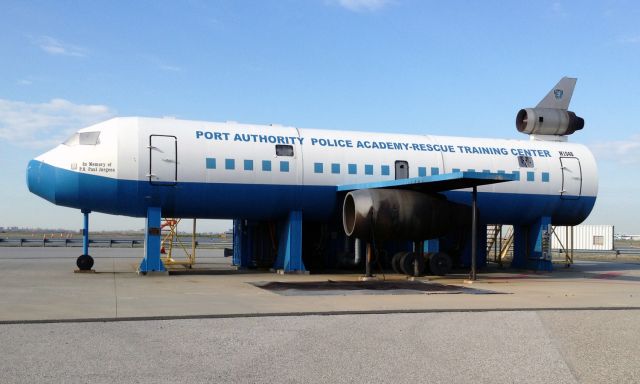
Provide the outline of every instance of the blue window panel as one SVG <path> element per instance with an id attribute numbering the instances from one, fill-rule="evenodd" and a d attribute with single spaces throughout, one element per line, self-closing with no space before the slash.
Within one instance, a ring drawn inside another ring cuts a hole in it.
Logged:
<path id="1" fill-rule="evenodd" d="M 271 161 L 269 160 L 263 160 L 262 163 L 262 171 L 270 172 L 272 170 L 271 165 Z"/>
<path id="2" fill-rule="evenodd" d="M 475 172 L 475 169 L 469 169 L 466 171 L 471 172 Z"/>
<path id="3" fill-rule="evenodd" d="M 369 164 L 366 164 L 365 167 L 365 175 L 373 175 L 373 165 Z"/>
<path id="4" fill-rule="evenodd" d="M 355 164 L 348 164 L 348 173 L 352 175 L 358 174 L 357 173 L 357 165 Z"/>
<path id="5" fill-rule="evenodd" d="M 548 172 L 542 172 L 541 178 L 542 182 L 549 182 L 550 176 Z"/>
<path id="6" fill-rule="evenodd" d="M 528 172 L 527 173 L 527 180 L 528 182 L 532 182 L 535 181 L 535 172 L 530 171 Z"/>
<path id="7" fill-rule="evenodd" d="M 216 159 L 214 158 L 206 158 L 206 168 L 209 169 L 216 169 Z"/>
<path id="8" fill-rule="evenodd" d="M 506 171 L 504 170 L 498 170 L 497 173 L 500 174 L 506 174 Z"/>
<path id="9" fill-rule="evenodd" d="M 323 173 L 323 163 L 314 163 L 314 173 L 319 173 L 319 174 Z"/>
<path id="10" fill-rule="evenodd" d="M 382 165 L 381 168 L 381 175 L 385 176 L 389 176 L 390 174 L 390 169 L 389 165 Z"/>
<path id="11" fill-rule="evenodd" d="M 426 167 L 418 167 L 418 176 L 421 177 L 425 177 L 426 175 Z"/>
<path id="12" fill-rule="evenodd" d="M 439 168 L 435 167 L 432 167 L 431 170 L 431 175 L 438 175 L 439 173 Z"/>
<path id="13" fill-rule="evenodd" d="M 453 173 L 460 172 L 460 169 L 457 168 L 453 168 L 452 171 Z"/>
<path id="14" fill-rule="evenodd" d="M 520 181 L 520 172 L 518 171 L 513 171 L 512 173 L 514 177 L 515 182 L 516 181 Z"/>
<path id="15" fill-rule="evenodd" d="M 340 174 L 340 164 L 336 163 L 332 163 L 331 166 L 331 173 L 334 174 Z"/>
<path id="16" fill-rule="evenodd" d="M 482 173 L 491 173 L 490 170 L 483 170 Z"/>
<path id="17" fill-rule="evenodd" d="M 235 159 L 225 159 L 225 169 L 230 170 L 234 170 L 235 168 Z"/>
<path id="18" fill-rule="evenodd" d="M 254 167 L 253 164 L 253 160 L 244 160 L 244 170 L 249 171 L 253 171 Z"/>
<path id="19" fill-rule="evenodd" d="M 289 161 L 280 161 L 280 172 L 289 172 Z"/>

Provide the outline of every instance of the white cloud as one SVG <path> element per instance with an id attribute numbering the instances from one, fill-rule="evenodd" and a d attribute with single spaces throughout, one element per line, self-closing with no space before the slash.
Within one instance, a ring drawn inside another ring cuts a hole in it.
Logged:
<path id="1" fill-rule="evenodd" d="M 182 68 L 181 67 L 164 64 L 159 64 L 159 67 L 161 70 L 173 72 L 181 72 L 182 70 Z"/>
<path id="2" fill-rule="evenodd" d="M 376 11 L 392 3 L 392 0 L 337 0 L 338 5 L 351 11 L 357 12 L 370 11 Z"/>
<path id="3" fill-rule="evenodd" d="M 55 55 L 64 55 L 69 56 L 82 57 L 86 56 L 86 49 L 72 44 L 66 43 L 58 39 L 48 36 L 41 36 L 34 41 L 41 49 L 50 54 Z"/>
<path id="4" fill-rule="evenodd" d="M 19 146 L 40 148 L 49 147 L 60 143 L 78 129 L 103 121 L 115 115 L 115 111 L 104 105 L 75 104 L 65 99 L 53 99 L 45 103 L 30 103 L 0 99 L 0 140 L 4 140 Z"/>
<path id="5" fill-rule="evenodd" d="M 593 151 L 598 160 L 613 161 L 625 165 L 640 165 L 640 134 L 636 134 L 631 136 L 626 140 L 596 143 L 589 146 Z"/>

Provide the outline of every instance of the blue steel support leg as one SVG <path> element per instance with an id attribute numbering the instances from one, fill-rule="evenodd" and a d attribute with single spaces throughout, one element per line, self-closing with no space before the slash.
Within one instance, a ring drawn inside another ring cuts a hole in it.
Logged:
<path id="1" fill-rule="evenodd" d="M 88 255 L 89 253 L 89 215 L 90 211 L 86 211 L 82 211 L 84 217 L 83 218 L 83 251 L 82 255 Z"/>
<path id="2" fill-rule="evenodd" d="M 238 219 L 233 219 L 233 256 L 232 261 L 233 265 L 239 267 L 241 266 L 242 244 L 243 239 L 242 236 L 242 220 Z"/>
<path id="3" fill-rule="evenodd" d="M 166 271 L 163 263 L 160 258 L 161 238 L 161 209 L 158 207 L 148 207 L 147 212 L 145 234 L 145 242 L 144 257 L 139 267 L 139 272 L 143 273 L 152 272 L 162 272 Z"/>
<path id="4" fill-rule="evenodd" d="M 233 221 L 234 225 L 234 246 L 233 265 L 239 268 L 245 269 L 246 268 L 250 268 L 255 265 L 252 263 L 254 250 L 252 245 L 254 241 L 255 232 L 254 227 L 256 226 L 252 222 L 241 219 L 237 219 Z"/>
<path id="5" fill-rule="evenodd" d="M 553 271 L 552 262 L 550 253 L 545 250 L 543 246 L 545 233 L 548 229 L 551 223 L 551 217 L 540 217 L 531 227 L 529 238 L 530 250 L 530 255 L 529 260 L 531 268 L 537 271 Z"/>
<path id="6" fill-rule="evenodd" d="M 514 226 L 514 255 L 512 263 L 512 267 L 517 268 L 524 268 L 539 271 L 552 271 L 552 261 L 549 254 L 543 249 L 543 233 L 547 231 L 551 221 L 550 217 L 541 217 L 530 225 L 524 226 Z"/>
<path id="7" fill-rule="evenodd" d="M 281 227 L 280 240 L 278 248 L 278 256 L 273 269 L 282 270 L 286 273 L 297 272 L 306 272 L 302 259 L 302 211 L 291 211 Z"/>
<path id="8" fill-rule="evenodd" d="M 432 239 L 430 240 L 425 241 L 424 245 L 424 249 L 425 253 L 439 252 L 439 239 Z"/>
<path id="9" fill-rule="evenodd" d="M 77 259 L 76 264 L 78 268 L 78 271 L 91 271 L 94 264 L 94 260 L 89 254 L 89 215 L 90 211 L 82 210 L 83 216 L 83 251 L 81 255 Z"/>

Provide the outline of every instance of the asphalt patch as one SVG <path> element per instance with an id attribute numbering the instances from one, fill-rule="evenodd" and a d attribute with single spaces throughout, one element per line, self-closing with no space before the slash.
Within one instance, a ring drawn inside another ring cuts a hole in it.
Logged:
<path id="1" fill-rule="evenodd" d="M 504 293 L 489 290 L 447 285 L 434 282 L 422 281 L 340 281 L 329 280 L 317 282 L 251 282 L 250 284 L 262 289 L 285 296 L 312 296 L 335 295 L 404 295 L 427 294 L 497 294 Z"/>

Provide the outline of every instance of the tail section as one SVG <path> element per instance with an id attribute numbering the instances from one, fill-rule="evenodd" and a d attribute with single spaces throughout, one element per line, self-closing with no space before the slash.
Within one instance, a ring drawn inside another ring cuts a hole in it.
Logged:
<path id="1" fill-rule="evenodd" d="M 577 80 L 576 78 L 563 77 L 538 104 L 535 108 L 548 108 L 566 110 L 568 109 L 572 96 Z"/>
<path id="2" fill-rule="evenodd" d="M 562 141 L 566 141 L 566 136 L 570 135 L 584 127 L 584 120 L 568 109 L 577 80 L 576 78 L 563 77 L 556 85 L 538 104 L 535 108 L 526 108 L 519 111 L 516 117 L 516 126 L 518 131 L 530 135 L 532 139 L 543 140 Z"/>

